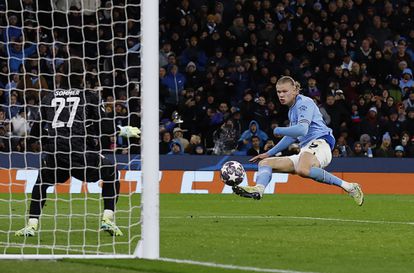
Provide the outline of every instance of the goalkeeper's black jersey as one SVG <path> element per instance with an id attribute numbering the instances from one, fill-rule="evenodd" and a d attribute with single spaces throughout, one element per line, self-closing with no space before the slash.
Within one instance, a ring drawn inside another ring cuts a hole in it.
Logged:
<path id="1" fill-rule="evenodd" d="M 58 89 L 45 96 L 42 100 L 38 119 L 33 125 L 31 132 L 31 136 L 35 139 L 40 139 L 43 151 L 54 153 L 55 152 L 81 152 L 98 150 L 99 137 L 100 133 L 100 121 L 103 117 L 104 112 L 101 109 L 98 96 L 90 91 L 86 91 L 81 89 L 72 89 L 66 90 L 62 89 Z"/>

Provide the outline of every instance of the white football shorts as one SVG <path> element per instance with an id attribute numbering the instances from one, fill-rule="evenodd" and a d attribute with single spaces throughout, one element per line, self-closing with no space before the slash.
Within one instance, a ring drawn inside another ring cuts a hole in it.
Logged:
<path id="1" fill-rule="evenodd" d="M 296 171 L 297 167 L 301 154 L 305 152 L 309 152 L 315 155 L 320 164 L 320 167 L 323 168 L 327 167 L 330 163 L 332 159 L 332 156 L 331 149 L 328 143 L 323 139 L 317 139 L 310 141 L 308 144 L 301 148 L 299 154 L 288 156 L 288 157 L 293 163 Z"/>

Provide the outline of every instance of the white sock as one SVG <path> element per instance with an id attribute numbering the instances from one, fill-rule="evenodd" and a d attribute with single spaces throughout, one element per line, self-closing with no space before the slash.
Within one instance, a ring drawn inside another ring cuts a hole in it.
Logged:
<path id="1" fill-rule="evenodd" d="M 103 218 L 106 218 L 112 221 L 113 221 L 114 215 L 114 211 L 105 209 L 103 213 Z"/>
<path id="2" fill-rule="evenodd" d="M 348 192 L 353 189 L 353 187 L 352 183 L 347 182 L 343 180 L 342 179 L 342 183 L 341 186 L 344 190 Z"/>
<path id="3" fill-rule="evenodd" d="M 38 221 L 40 221 L 36 218 L 29 218 L 28 222 L 28 226 L 33 226 L 37 227 L 38 225 Z"/>
<path id="4" fill-rule="evenodd" d="M 256 188 L 260 189 L 258 190 L 261 191 L 263 193 L 265 189 L 265 186 L 261 184 L 256 184 Z"/>

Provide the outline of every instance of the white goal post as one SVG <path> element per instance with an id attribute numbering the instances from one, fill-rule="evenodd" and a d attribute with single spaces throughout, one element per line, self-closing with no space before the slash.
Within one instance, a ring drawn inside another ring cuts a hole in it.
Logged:
<path id="1" fill-rule="evenodd" d="M 14 153 L 11 140 L 14 136 L 12 132 L 9 139 L 2 137 L 0 141 L 9 141 L 9 151 L 0 151 L 0 158 L 9 160 L 0 164 L 0 220 L 5 222 L 0 225 L 0 259 L 54 259 L 73 258 L 80 259 L 135 258 L 160 259 L 159 196 L 159 66 L 159 39 L 158 35 L 159 17 L 159 0 L 80 0 L 76 1 L 44 0 L 54 9 L 58 9 L 64 19 L 71 12 L 90 15 L 96 14 L 98 26 L 90 25 L 81 18 L 80 25 L 68 25 L 68 34 L 72 29 L 99 28 L 98 10 L 105 11 L 110 28 L 117 23 L 112 18 L 115 12 L 124 12 L 126 16 L 123 32 L 127 37 L 118 37 L 114 30 L 110 40 L 95 41 L 98 48 L 100 42 L 115 45 L 117 39 L 125 43 L 126 52 L 117 52 L 112 56 L 85 57 L 103 67 L 112 67 L 110 77 L 116 78 L 117 69 L 126 75 L 126 84 L 118 84 L 114 82 L 102 83 L 99 74 L 108 72 L 95 69 L 99 83 L 113 92 L 113 102 L 107 101 L 105 105 L 112 103 L 114 113 L 117 104 L 115 93 L 116 88 L 127 89 L 124 99 L 126 105 L 133 100 L 140 100 L 140 113 L 135 113 L 141 119 L 140 157 L 133 155 L 128 147 L 123 147 L 123 161 L 117 162 L 118 155 L 115 148 L 109 157 L 121 165 L 121 194 L 115 213 L 117 224 L 125 234 L 123 238 L 103 236 L 95 222 L 99 223 L 103 209 L 101 193 L 102 189 L 100 182 L 92 183 L 84 183 L 72 177 L 62 195 L 57 185 L 49 188 L 46 213 L 42 213 L 38 234 L 34 237 L 15 238 L 13 233 L 27 221 L 30 201 L 30 190 L 33 186 L 37 176 L 37 168 L 32 167 L 29 159 L 36 158 L 41 162 L 41 156 L 39 152 L 24 150 Z M 14 16 L 20 12 L 33 15 L 30 20 L 21 15 L 22 21 L 18 23 L 22 32 L 21 43 L 24 49 L 29 47 L 30 41 L 25 40 L 26 24 L 38 24 L 40 16 L 48 11 L 31 10 L 18 1 L 6 1 L 6 30 L 13 22 Z M 128 38 L 128 13 L 132 9 L 140 9 L 140 18 L 136 19 L 140 24 L 140 32 Z M 128 48 L 132 48 L 140 57 L 139 70 L 141 74 L 134 77 L 128 74 Z M 140 93 L 139 98 L 129 93 L 128 88 L 137 80 L 136 87 Z M 115 68 L 118 56 L 125 57 L 126 66 L 122 68 Z M 84 46 L 89 42 L 88 37 L 82 34 L 82 42 L 75 41 L 71 44 Z M 15 42 L 7 33 L 3 46 L 7 47 Z M 51 58 L 47 62 L 53 70 L 57 64 L 60 60 Z M 38 43 L 36 51 L 39 69 L 42 59 Z M 20 107 L 26 109 L 29 98 L 24 97 L 24 102 Z M 56 26 L 52 23 L 51 34 L 55 29 L 63 29 L 62 25 Z M 139 45 L 128 45 L 129 39 L 138 41 Z M 23 166 L 18 166 L 16 158 L 22 158 Z M 52 52 L 55 44 L 46 44 Z M 57 74 L 50 75 L 44 74 L 55 80 Z M 27 130 L 21 138 L 29 138 Z M 10 176 L 6 180 L 1 178 L 6 173 Z M 8 77 L 13 78 L 10 65 Z M 74 10 L 69 6 L 72 2 L 76 4 Z M 127 181 L 133 181 L 136 185 L 136 189 Z M 58 44 L 60 49 L 68 45 Z M 111 148 L 117 145 L 116 135 L 115 142 Z M 43 225 L 43 217 L 48 224 Z M 132 113 L 127 113 L 129 120 Z M 23 53 L 23 67 L 25 62 Z"/>
<path id="2" fill-rule="evenodd" d="M 142 92 L 142 158 L 142 179 L 143 183 L 142 204 L 144 209 L 142 211 L 142 232 L 137 254 L 140 257 L 150 259 L 159 259 L 159 181 L 159 146 L 158 142 L 159 136 L 159 103 L 158 94 L 159 87 L 158 72 L 159 68 L 158 63 L 158 24 L 159 12 L 158 1 L 148 0 L 142 0 L 142 58 L 142 76 L 141 80 Z"/>

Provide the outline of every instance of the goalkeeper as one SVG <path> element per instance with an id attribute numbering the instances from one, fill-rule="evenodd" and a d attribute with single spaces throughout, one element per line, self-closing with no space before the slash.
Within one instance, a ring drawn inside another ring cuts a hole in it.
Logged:
<path id="1" fill-rule="evenodd" d="M 99 138 L 101 134 L 114 134 L 117 129 L 104 126 L 99 122 L 105 119 L 103 109 L 100 105 L 98 96 L 93 92 L 83 89 L 83 65 L 81 59 L 72 58 L 66 71 L 69 75 L 67 88 L 54 90 L 45 96 L 42 100 L 39 116 L 31 130 L 29 143 L 39 139 L 42 147 L 42 164 L 37 181 L 32 191 L 29 217 L 27 225 L 15 233 L 16 236 L 34 236 L 38 228 L 40 215 L 46 200 L 47 188 L 58 183 L 63 183 L 72 176 L 82 181 L 95 182 L 99 180 L 103 180 L 102 193 L 104 208 L 100 230 L 109 232 L 112 236 L 123 236 L 122 231 L 115 225 L 114 213 L 120 187 L 116 167 L 113 163 L 99 153 Z M 139 137 L 140 130 L 136 127 L 127 126 L 119 128 L 119 135 L 127 137 Z"/>

